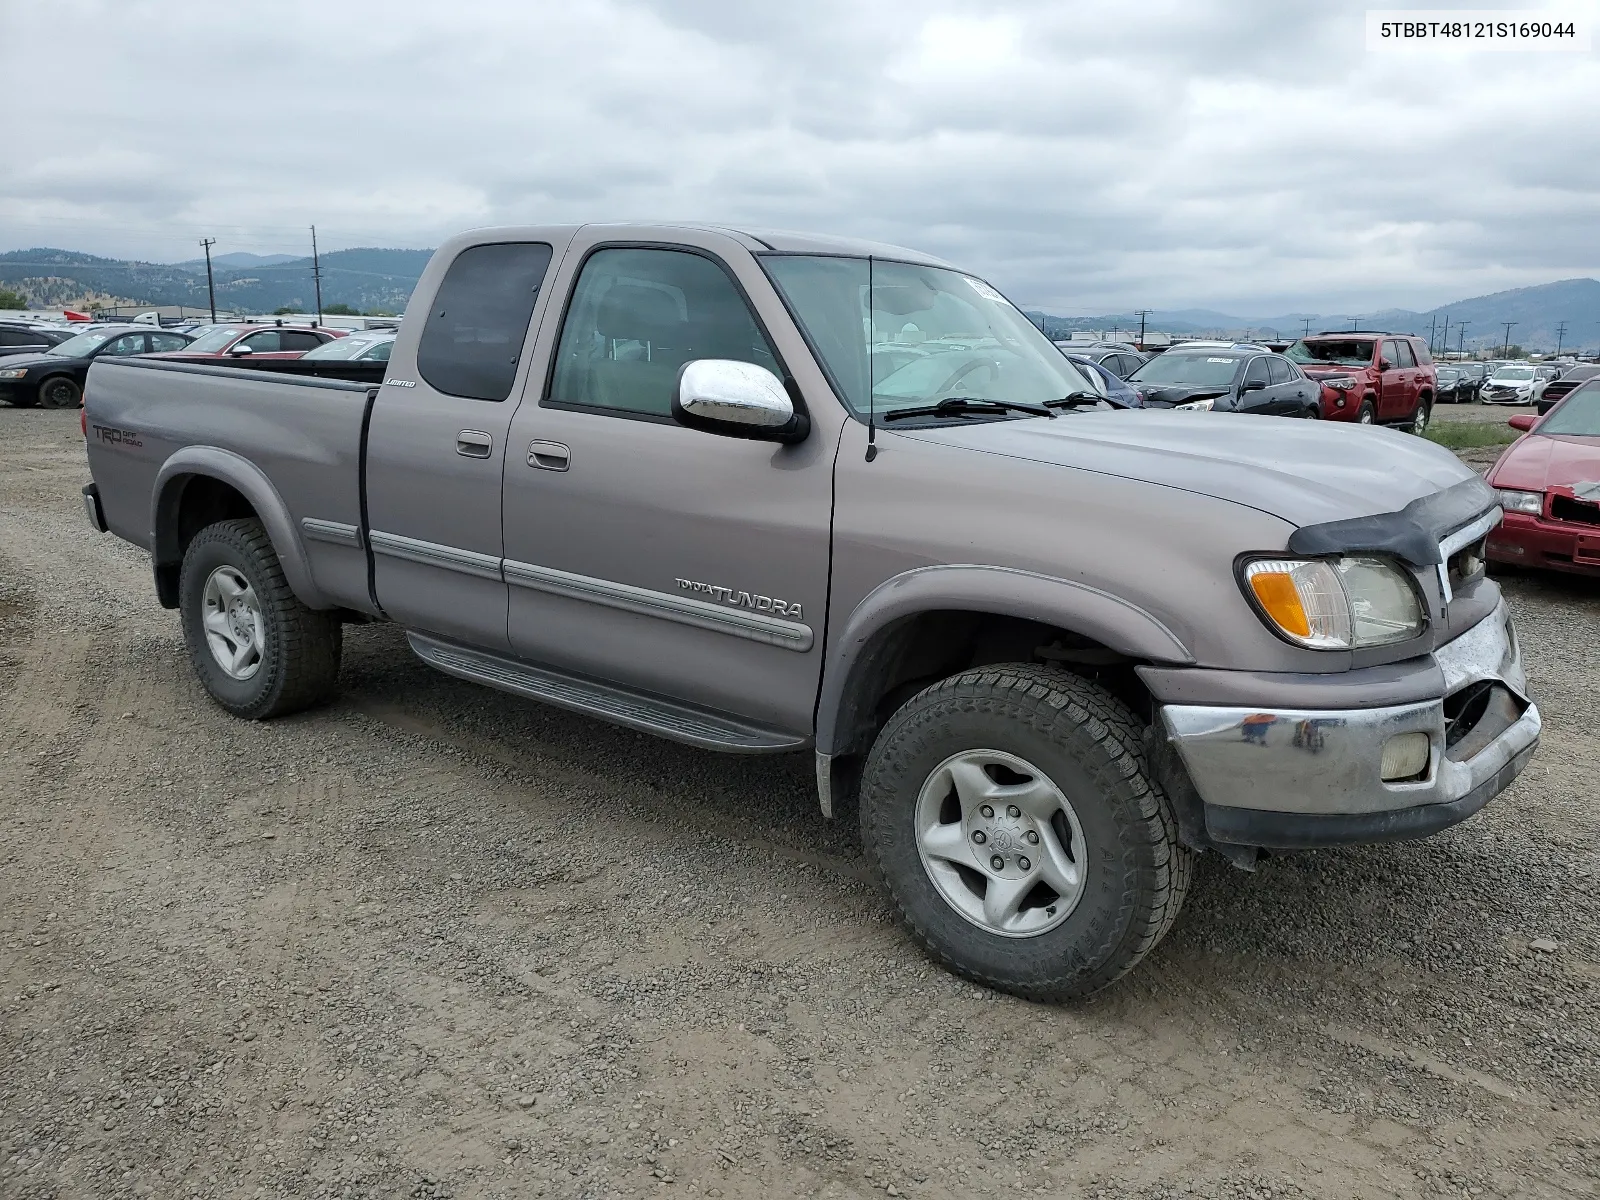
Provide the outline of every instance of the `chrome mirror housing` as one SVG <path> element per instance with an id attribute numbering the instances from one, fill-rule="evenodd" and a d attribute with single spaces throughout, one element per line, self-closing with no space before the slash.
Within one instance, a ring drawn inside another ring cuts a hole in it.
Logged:
<path id="1" fill-rule="evenodd" d="M 726 436 L 791 443 L 803 440 L 809 431 L 809 420 L 803 412 L 799 412 L 784 385 L 771 371 L 754 363 L 721 359 L 692 360 L 681 367 L 672 402 L 672 415 L 677 422 L 691 428 Z"/>

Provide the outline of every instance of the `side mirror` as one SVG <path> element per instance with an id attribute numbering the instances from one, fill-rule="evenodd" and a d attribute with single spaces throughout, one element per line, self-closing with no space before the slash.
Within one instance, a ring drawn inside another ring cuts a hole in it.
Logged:
<path id="1" fill-rule="evenodd" d="M 254 352 L 253 348 L 248 346 L 235 346 L 229 350 L 230 356 L 243 356 L 253 354 Z"/>
<path id="2" fill-rule="evenodd" d="M 1538 422 L 1538 418 L 1530 414 L 1518 414 L 1511 417 L 1508 421 L 1508 425 L 1513 429 L 1523 432 L 1531 431 Z"/>
<path id="3" fill-rule="evenodd" d="M 1378 365 L 1380 371 L 1388 371 L 1394 369 L 1394 365 L 1393 361 L 1386 359 L 1380 359 Z"/>
<path id="4" fill-rule="evenodd" d="M 1267 382 L 1260 380 L 1247 380 L 1242 385 L 1240 389 L 1241 393 L 1264 390 L 1267 386 Z"/>
<path id="5" fill-rule="evenodd" d="M 746 439 L 794 443 L 804 440 L 809 432 L 809 418 L 797 410 L 782 381 L 762 366 L 737 360 L 701 359 L 690 361 L 680 369 L 672 401 L 672 415 L 679 424 L 705 432 Z"/>

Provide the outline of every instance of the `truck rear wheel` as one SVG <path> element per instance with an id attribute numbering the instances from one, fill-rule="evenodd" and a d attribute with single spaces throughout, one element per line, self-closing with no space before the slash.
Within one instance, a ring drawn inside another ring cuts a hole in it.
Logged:
<path id="1" fill-rule="evenodd" d="M 307 608 L 291 591 L 264 527 L 254 519 L 234 519 L 211 524 L 197 534 L 186 551 L 181 568 L 179 594 L 181 622 L 191 663 L 208 693 L 223 708 L 241 718 L 264 719 L 302 710 L 330 697 L 336 686 L 342 646 L 342 626 L 335 616 Z"/>
<path id="2" fill-rule="evenodd" d="M 1113 982 L 1137 964 L 1165 935 L 1180 909 L 1191 876 L 1192 854 L 1177 842 L 1176 822 L 1144 759 L 1142 728 L 1131 712 L 1102 687 L 1060 670 L 1014 663 L 969 671 L 928 688 L 905 704 L 881 731 L 864 766 L 860 810 L 864 844 L 909 930 L 941 964 L 974 981 L 1031 999 L 1053 1001 L 1086 995 Z"/>

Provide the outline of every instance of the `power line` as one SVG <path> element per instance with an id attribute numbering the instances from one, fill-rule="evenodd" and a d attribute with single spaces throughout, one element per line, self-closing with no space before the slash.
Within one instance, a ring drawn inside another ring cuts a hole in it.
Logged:
<path id="1" fill-rule="evenodd" d="M 217 319 L 216 312 L 215 294 L 211 255 L 211 246 L 216 243 L 216 238 L 205 238 L 200 240 L 205 254 L 210 314 L 211 323 L 215 324 Z"/>

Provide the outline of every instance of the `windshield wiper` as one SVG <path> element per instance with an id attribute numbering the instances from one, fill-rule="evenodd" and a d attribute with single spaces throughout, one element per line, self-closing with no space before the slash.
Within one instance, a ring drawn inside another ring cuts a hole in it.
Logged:
<path id="1" fill-rule="evenodd" d="M 1078 390 L 1070 393 L 1062 398 L 1045 401 L 1045 406 L 1052 409 L 1057 408 L 1063 408 L 1074 409 L 1081 406 L 1086 406 L 1102 402 L 1115 403 L 1107 398 L 1093 392 Z"/>
<path id="2" fill-rule="evenodd" d="M 959 417 L 971 415 L 985 415 L 1019 412 L 1054 419 L 1056 415 L 1051 409 L 1043 405 L 960 396 L 946 398 L 934 404 L 900 409 L 883 414 L 881 419 L 886 422 L 915 417 Z"/>

